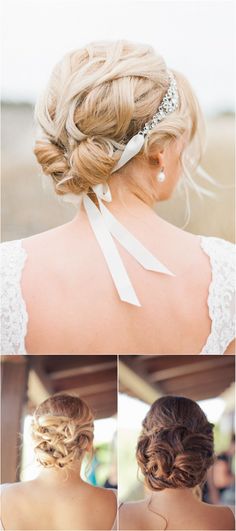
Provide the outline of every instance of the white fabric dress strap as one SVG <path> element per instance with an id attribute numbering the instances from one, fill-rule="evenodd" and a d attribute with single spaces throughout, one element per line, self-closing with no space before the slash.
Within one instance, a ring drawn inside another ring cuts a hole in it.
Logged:
<path id="1" fill-rule="evenodd" d="M 170 270 L 155 257 L 116 219 L 104 205 L 102 201 L 111 202 L 111 193 L 107 184 L 105 185 L 97 185 L 92 188 L 98 199 L 99 209 L 94 203 L 87 194 L 78 195 L 70 194 L 63 196 L 64 201 L 73 203 L 78 206 L 83 205 L 96 238 L 103 254 L 121 300 L 136 306 L 141 306 L 126 270 L 113 240 L 112 235 L 116 238 L 125 249 L 147 270 L 166 274 L 171 276 L 175 276 Z"/>
<path id="2" fill-rule="evenodd" d="M 25 345 L 25 338 L 27 330 L 28 317 L 25 303 L 22 296 L 21 287 L 21 278 L 27 255 L 25 249 L 23 248 L 20 240 L 5 242 L 0 245 L 1 271 L 1 354 L 26 354 Z"/>
<path id="3" fill-rule="evenodd" d="M 208 301 L 209 315 L 212 322 L 211 332 L 203 349 L 201 354 L 224 354 L 228 346 L 235 337 L 235 246 L 231 243 L 222 239 L 211 237 L 201 237 L 201 246 L 204 252 L 209 256 L 212 272 L 212 277 L 209 289 Z"/>

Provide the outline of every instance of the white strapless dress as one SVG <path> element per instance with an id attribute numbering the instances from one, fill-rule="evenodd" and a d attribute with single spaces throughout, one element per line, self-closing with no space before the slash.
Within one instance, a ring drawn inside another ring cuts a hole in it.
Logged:
<path id="1" fill-rule="evenodd" d="M 231 342 L 235 337 L 235 246 L 231 243 L 219 238 L 200 236 L 202 250 L 209 256 L 212 274 L 211 282 L 209 287 L 208 302 L 209 316 L 211 320 L 211 330 L 206 342 L 200 354 L 223 354 Z M 6 355 L 9 354 L 27 354 L 25 344 L 25 340 L 27 333 L 28 316 L 25 302 L 22 296 L 21 287 L 21 277 L 25 262 L 27 258 L 27 254 L 22 245 L 21 240 L 16 240 L 1 244 L 1 322 L 1 353 Z"/>

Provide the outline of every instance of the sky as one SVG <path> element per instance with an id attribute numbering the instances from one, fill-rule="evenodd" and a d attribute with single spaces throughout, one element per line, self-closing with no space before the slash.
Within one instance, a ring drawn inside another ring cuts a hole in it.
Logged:
<path id="1" fill-rule="evenodd" d="M 90 41 L 123 39 L 148 43 L 163 55 L 169 67 L 182 71 L 189 79 L 195 89 L 205 113 L 212 114 L 232 110 L 234 105 L 233 38 L 234 27 L 233 0 L 153 0 L 111 0 L 107 1 L 93 0 L 3 0 L 2 47 L 2 66 L 3 72 L 2 99 L 34 102 L 43 89 L 54 65 L 69 50 L 81 47 Z"/>

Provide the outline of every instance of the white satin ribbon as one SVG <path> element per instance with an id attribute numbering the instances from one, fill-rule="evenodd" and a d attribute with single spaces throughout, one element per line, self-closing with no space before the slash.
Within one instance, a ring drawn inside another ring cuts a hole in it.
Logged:
<path id="1" fill-rule="evenodd" d="M 97 185 L 92 188 L 98 200 L 100 211 L 87 194 L 76 195 L 74 194 L 66 194 L 63 198 L 64 201 L 72 203 L 80 207 L 82 202 L 88 217 L 89 221 L 107 264 L 109 270 L 121 300 L 136 306 L 141 306 L 131 282 L 112 237 L 113 235 L 120 243 L 146 270 L 163 273 L 171 276 L 175 276 L 142 245 L 109 211 L 104 205 L 102 201 L 111 202 L 112 198 L 108 184 L 104 185 Z"/>
<path id="2" fill-rule="evenodd" d="M 143 146 L 145 139 L 145 137 L 143 133 L 138 133 L 130 139 L 130 140 L 125 147 L 124 151 L 123 151 L 121 156 L 111 173 L 113 173 L 119 169 L 140 152 Z"/>

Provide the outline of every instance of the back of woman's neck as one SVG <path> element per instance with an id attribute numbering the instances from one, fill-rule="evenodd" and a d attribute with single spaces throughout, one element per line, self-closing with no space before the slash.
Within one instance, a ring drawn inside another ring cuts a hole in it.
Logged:
<path id="1" fill-rule="evenodd" d="M 186 503 L 186 501 L 190 502 L 191 501 L 198 501 L 198 499 L 193 489 L 189 488 L 178 488 L 174 489 L 168 488 L 154 493 L 153 494 L 152 492 L 150 496 L 153 504 L 158 503 L 166 504 L 170 504 L 170 502 L 173 507 L 173 504 L 182 502 Z"/>
<path id="2" fill-rule="evenodd" d="M 70 483 L 71 484 L 83 485 L 84 483 L 80 475 L 80 467 L 76 467 L 73 469 L 66 468 L 58 469 L 50 468 L 41 470 L 37 479 L 41 483 L 49 485 L 56 485 L 60 484 L 61 485 Z"/>

